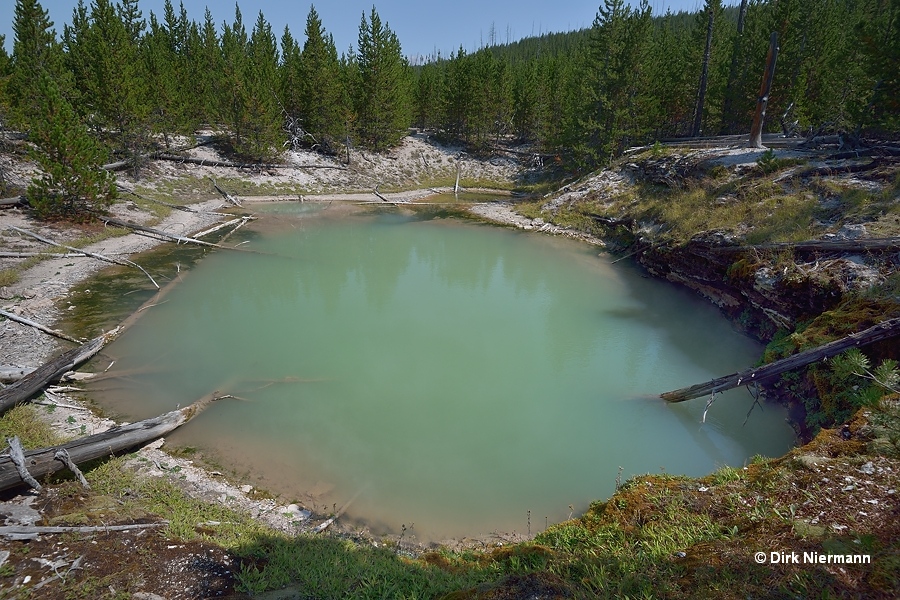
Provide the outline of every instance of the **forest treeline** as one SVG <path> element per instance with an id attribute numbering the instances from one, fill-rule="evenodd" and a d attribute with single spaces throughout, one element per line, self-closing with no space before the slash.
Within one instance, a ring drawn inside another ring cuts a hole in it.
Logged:
<path id="1" fill-rule="evenodd" d="M 697 13 L 653 15 L 647 0 L 632 8 L 622 0 L 602 0 L 591 29 L 551 34 L 499 45 L 492 34 L 484 47 L 408 61 L 398 38 L 374 8 L 361 18 L 357 45 L 340 53 L 312 6 L 302 36 L 296 38 L 287 27 L 278 38 L 261 11 L 249 26 L 236 4 L 234 18 L 218 25 L 208 9 L 201 21 L 166 0 L 162 14 L 143 16 L 138 0 L 80 0 L 60 35 L 37 0 L 17 0 L 13 26 L 15 37 L 11 56 L 0 46 L 0 113 L 7 124 L 29 134 L 45 174 L 29 193 L 52 200 L 57 209 L 79 202 L 104 204 L 114 194 L 110 177 L 86 170 L 112 155 L 138 164 L 150 149 L 169 146 L 174 135 L 193 132 L 204 124 L 221 133 L 237 154 L 264 161 L 285 147 L 308 147 L 335 154 L 358 145 L 379 151 L 398 143 L 412 125 L 480 149 L 508 139 L 532 144 L 536 151 L 555 156 L 566 168 L 586 168 L 605 163 L 629 146 L 674 137 L 748 132 L 755 107 L 771 32 L 778 32 L 780 51 L 769 103 L 769 130 L 846 132 L 852 135 L 892 135 L 900 128 L 900 0 L 743 0 L 739 6 L 723 7 L 722 0 L 707 0 Z"/>

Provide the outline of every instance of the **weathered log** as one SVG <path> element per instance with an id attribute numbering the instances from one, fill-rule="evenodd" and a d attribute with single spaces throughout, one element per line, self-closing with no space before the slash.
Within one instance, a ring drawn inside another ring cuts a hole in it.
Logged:
<path id="1" fill-rule="evenodd" d="M 78 339 L 70 336 L 62 332 L 47 327 L 41 324 L 21 316 L 0 309 L 0 315 L 8 319 L 33 328 L 58 338 L 68 341 L 80 344 L 84 343 L 84 340 Z"/>
<path id="2" fill-rule="evenodd" d="M 53 246 L 63 248 L 71 252 L 78 253 L 85 256 L 118 265 L 135 267 L 144 273 L 158 290 L 160 287 L 150 274 L 142 267 L 136 263 L 127 259 L 115 259 L 96 253 L 86 251 L 56 242 L 33 232 L 13 226 L 7 226 L 10 229 L 29 236 L 42 242 Z"/>
<path id="3" fill-rule="evenodd" d="M 0 207 L 12 207 L 21 204 L 25 204 L 25 198 L 22 196 L 13 197 L 5 198 L 0 199 Z"/>
<path id="4" fill-rule="evenodd" d="M 45 252 L 0 252 L 0 258 L 6 258 L 23 259 L 35 257 L 58 258 L 66 258 L 81 257 L 85 256 L 84 253 L 59 253 L 49 251 Z"/>
<path id="5" fill-rule="evenodd" d="M 765 250 L 780 250 L 789 249 L 801 252 L 827 251 L 844 252 L 893 251 L 900 247 L 900 237 L 886 238 L 849 239 L 831 240 L 812 240 L 801 242 L 771 243 L 765 244 L 738 246 L 708 246 L 710 251 L 732 253 Z"/>
<path id="6" fill-rule="evenodd" d="M 132 229 L 132 230 L 150 234 L 180 243 L 187 243 L 222 249 L 234 249 L 230 247 L 195 239 L 191 237 L 180 236 L 149 227 L 144 226 L 111 217 L 101 215 L 97 217 L 104 222 L 115 226 Z"/>
<path id="7" fill-rule="evenodd" d="M 865 330 L 785 358 L 763 366 L 731 374 L 703 383 L 661 394 L 661 398 L 671 402 L 680 402 L 757 382 L 761 383 L 783 373 L 841 353 L 849 349 L 885 340 L 900 334 L 900 317 L 886 320 Z"/>
<path id="8" fill-rule="evenodd" d="M 66 352 L 24 376 L 22 379 L 0 391 L 0 414 L 4 413 L 13 407 L 33 397 L 49 383 L 57 379 L 76 366 L 86 361 L 93 356 L 118 334 L 118 330 L 114 330 L 89 341 L 83 345 Z"/>
<path id="9" fill-rule="evenodd" d="M 88 526 L 24 526 L 16 525 L 0 526 L 0 536 L 8 538 L 13 537 L 45 534 L 74 533 L 101 533 L 111 531 L 123 531 L 168 526 L 168 521 L 154 523 L 147 523 L 116 525 Z"/>
<path id="10" fill-rule="evenodd" d="M 799 174 L 805 177 L 817 177 L 856 173 L 874 170 L 891 159 L 884 159 L 876 158 L 868 162 L 856 163 L 832 166 L 825 166 L 803 171 Z"/>
<path id="11" fill-rule="evenodd" d="M 335 165 L 305 165 L 262 163 L 236 163 L 228 161 L 220 161 L 175 155 L 163 153 L 157 153 L 152 157 L 161 160 L 165 160 L 177 162 L 187 163 L 210 167 L 220 167 L 244 169 L 278 169 L 282 168 L 313 169 L 327 169 L 346 170 L 346 167 Z"/>
<path id="12" fill-rule="evenodd" d="M 239 217 L 219 224 L 213 227 L 203 231 L 193 234 L 194 239 L 205 236 L 240 222 L 247 217 Z"/>
<path id="13" fill-rule="evenodd" d="M 188 421 L 203 410 L 218 397 L 209 395 L 184 408 L 178 409 L 156 417 L 113 428 L 101 433 L 74 440 L 63 445 L 27 451 L 24 455 L 26 467 L 31 476 L 37 479 L 65 468 L 64 464 L 55 457 L 58 451 L 65 449 L 73 463 L 78 464 L 108 456 L 148 442 L 165 435 Z M 22 479 L 9 456 L 0 456 L 0 491 L 22 484 Z"/>

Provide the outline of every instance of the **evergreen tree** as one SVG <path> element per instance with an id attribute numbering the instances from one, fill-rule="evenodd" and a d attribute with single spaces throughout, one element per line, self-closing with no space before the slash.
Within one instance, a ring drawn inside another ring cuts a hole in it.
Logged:
<path id="1" fill-rule="evenodd" d="M 64 69 L 62 49 L 58 42 L 47 12 L 36 0 L 17 0 L 14 15 L 13 28 L 15 35 L 11 60 L 11 72 L 7 87 L 13 118 L 25 127 L 32 124 L 39 113 L 41 97 L 37 94 L 38 80 L 43 72 L 57 81 L 58 86 L 66 87 L 68 79 Z"/>
<path id="2" fill-rule="evenodd" d="M 249 116 L 247 107 L 248 85 L 245 79 L 246 71 L 248 39 L 240 10 L 236 3 L 235 8 L 235 19 L 232 25 L 225 24 L 221 40 L 222 67 L 220 84 L 216 88 L 219 98 L 217 105 L 218 111 L 218 121 L 226 127 L 231 137 L 235 149 L 243 148 L 248 127 Z"/>
<path id="3" fill-rule="evenodd" d="M 289 27 L 286 25 L 280 41 L 281 47 L 281 60 L 278 73 L 279 79 L 279 97 L 287 119 L 297 119 L 301 109 L 300 90 L 300 74 L 301 50 L 299 45 L 291 33 Z"/>
<path id="4" fill-rule="evenodd" d="M 147 102 L 146 81 L 139 55 L 139 50 L 129 30 L 121 12 L 113 7 L 109 0 L 94 0 L 90 6 L 89 25 L 85 31 L 74 30 L 86 34 L 86 39 L 76 41 L 77 48 L 85 54 L 75 62 L 85 66 L 84 80 L 78 81 L 81 89 L 80 101 L 90 122 L 98 133 L 104 134 L 113 150 L 131 160 L 136 173 L 150 143 L 148 121 L 149 106 Z M 131 27 L 143 27 L 142 22 L 131 21 Z"/>
<path id="5" fill-rule="evenodd" d="M 875 83 L 870 104 L 861 110 L 861 119 L 867 119 L 866 125 L 881 131 L 890 131 L 897 132 L 900 127 L 900 52 L 900 0 L 890 0 L 879 7 L 873 7 L 866 20 L 857 26 L 856 35 L 861 42 L 865 53 L 868 72 Z"/>
<path id="6" fill-rule="evenodd" d="M 188 104 L 193 109 L 191 113 L 194 121 L 199 123 L 204 121 L 214 125 L 219 122 L 224 111 L 222 106 L 225 96 L 222 91 L 224 84 L 224 58 L 216 26 L 211 13 L 207 7 L 202 26 L 192 26 L 189 41 L 189 59 L 185 64 L 185 74 L 193 101 Z"/>
<path id="7" fill-rule="evenodd" d="M 142 51 L 148 96 L 152 107 L 150 123 L 154 132 L 162 134 L 167 149 L 171 134 L 191 131 L 192 122 L 189 116 L 189 104 L 185 96 L 186 88 L 183 73 L 183 66 L 186 56 L 187 34 L 187 24 L 176 15 L 170 0 L 164 2 L 164 24 L 159 23 L 155 15 L 151 12 L 149 30 L 142 40 Z"/>
<path id="8" fill-rule="evenodd" d="M 327 151 L 334 151 L 334 141 L 339 138 L 343 130 L 343 106 L 340 79 L 340 64 L 332 37 L 327 35 L 315 8 L 311 7 L 307 19 L 305 33 L 306 37 L 301 56 L 299 74 L 299 115 L 306 131 Z"/>
<path id="9" fill-rule="evenodd" d="M 38 98 L 39 114 L 35 115 L 30 135 L 37 148 L 31 154 L 41 168 L 43 174 L 33 179 L 26 192 L 26 197 L 40 218 L 69 218 L 77 220 L 85 220 L 91 217 L 86 211 L 103 209 L 111 204 L 116 197 L 114 177 L 100 167 L 104 160 L 105 154 L 101 147 L 90 135 L 58 88 L 54 80 L 47 71 L 40 71 L 37 78 L 35 94 Z"/>
<path id="10" fill-rule="evenodd" d="M 636 12 L 624 5 L 624 0 L 605 0 L 594 21 L 590 45 L 590 65 L 585 79 L 590 86 L 589 105 L 583 124 L 588 138 L 579 150 L 584 160 L 606 162 L 615 156 L 631 142 L 642 137 L 646 125 L 641 117 L 640 102 L 645 99 L 643 61 L 648 48 L 651 21 L 649 4 L 644 0 Z"/>
<path id="11" fill-rule="evenodd" d="M 247 47 L 248 54 L 245 68 L 244 81 L 247 87 L 246 99 L 247 123 L 245 142 L 238 150 L 255 158 L 266 159 L 272 155 L 276 147 L 280 147 L 283 116 L 281 107 L 276 95 L 278 84 L 278 53 L 276 41 L 270 25 L 260 10 Z"/>
<path id="12" fill-rule="evenodd" d="M 409 90 L 410 77 L 408 64 L 402 53 L 400 43 L 396 35 L 387 24 L 383 25 L 379 16 L 373 6 L 369 19 L 363 14 L 359 30 L 357 66 L 359 71 L 359 85 L 356 104 L 359 133 L 364 144 L 373 149 L 380 150 L 396 143 L 404 136 L 411 121 L 411 110 Z"/>
<path id="13" fill-rule="evenodd" d="M 91 69 L 90 63 L 91 57 L 87 47 L 89 37 L 90 23 L 87 8 L 82 0 L 78 0 L 77 6 L 73 9 L 71 25 L 64 25 L 63 36 L 64 61 L 65 67 L 72 76 L 74 84 L 70 96 L 73 101 L 73 107 L 84 122 L 91 123 L 87 118 L 91 110 L 79 99 L 88 91 Z"/>

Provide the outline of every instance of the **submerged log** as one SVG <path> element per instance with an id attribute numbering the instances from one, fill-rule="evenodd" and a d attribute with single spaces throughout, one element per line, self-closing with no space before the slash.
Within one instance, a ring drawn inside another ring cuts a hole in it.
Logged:
<path id="1" fill-rule="evenodd" d="M 123 426 L 115 427 L 105 432 L 78 439 L 59 446 L 28 451 L 24 453 L 25 466 L 32 477 L 37 479 L 66 468 L 65 464 L 56 457 L 57 452 L 65 450 L 73 463 L 78 464 L 104 457 L 132 448 L 163 436 L 192 419 L 218 397 L 213 394 L 201 399 L 186 407 L 169 412 L 159 416 Z M 0 491 L 20 485 L 24 482 L 10 456 L 0 456 Z"/>
<path id="2" fill-rule="evenodd" d="M 760 367 L 754 368 L 724 376 L 704 383 L 664 393 L 660 397 L 670 402 L 680 402 L 757 382 L 761 383 L 783 373 L 841 353 L 849 349 L 885 340 L 900 334 L 900 317 L 886 320 L 861 332 L 851 334 L 845 337 L 799 353 Z"/>
<path id="3" fill-rule="evenodd" d="M 93 356 L 118 334 L 118 330 L 114 330 L 89 341 L 80 347 L 72 349 L 53 359 L 23 377 L 18 381 L 0 391 L 0 414 L 29 399 L 38 393 L 49 383 L 57 379 L 78 365 L 86 361 Z"/>

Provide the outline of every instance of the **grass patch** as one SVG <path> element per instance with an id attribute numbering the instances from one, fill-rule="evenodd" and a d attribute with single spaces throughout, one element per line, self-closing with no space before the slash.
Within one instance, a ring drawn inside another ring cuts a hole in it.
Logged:
<path id="1" fill-rule="evenodd" d="M 25 449 L 43 448 L 63 443 L 68 439 L 57 432 L 45 421 L 41 419 L 39 412 L 43 407 L 31 404 L 22 404 L 11 409 L 0 418 L 0 440 L 9 437 L 18 436 Z"/>

